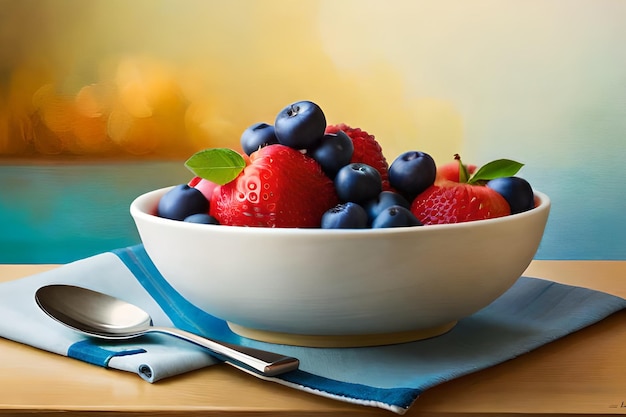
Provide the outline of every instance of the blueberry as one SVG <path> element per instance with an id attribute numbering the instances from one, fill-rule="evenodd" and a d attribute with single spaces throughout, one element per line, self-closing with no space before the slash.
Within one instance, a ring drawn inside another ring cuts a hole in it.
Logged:
<path id="1" fill-rule="evenodd" d="M 410 210 L 405 207 L 396 205 L 385 208 L 372 222 L 372 228 L 380 228 L 403 227 L 421 226 L 422 224 Z"/>
<path id="2" fill-rule="evenodd" d="M 208 212 L 209 202 L 200 191 L 185 184 L 180 184 L 171 189 L 160 198 L 157 209 L 157 216 L 175 220 L 183 220 L 187 217 L 193 214 Z"/>
<path id="3" fill-rule="evenodd" d="M 354 146 L 351 138 L 344 131 L 339 131 L 335 134 L 325 134 L 319 145 L 310 151 L 310 156 L 318 162 L 327 176 L 333 180 L 340 168 L 350 163 L 354 150 Z"/>
<path id="4" fill-rule="evenodd" d="M 209 224 L 218 225 L 219 221 L 214 217 L 206 213 L 196 213 L 198 214 L 193 214 L 183 219 L 186 222 L 202 224 Z"/>
<path id="5" fill-rule="evenodd" d="M 368 227 L 368 219 L 365 209 L 361 206 L 352 202 L 348 202 L 339 204 L 325 212 L 322 217 L 321 224 L 321 228 L 326 229 L 360 229 Z"/>
<path id="6" fill-rule="evenodd" d="M 391 191 L 382 191 L 376 198 L 367 202 L 364 207 L 368 215 L 370 223 L 383 211 L 389 207 L 396 205 L 410 209 L 410 202 L 397 192 Z"/>
<path id="7" fill-rule="evenodd" d="M 408 151 L 397 157 L 392 163 L 389 168 L 389 179 L 391 186 L 407 196 L 410 201 L 412 199 L 434 183 L 437 171 L 436 165 L 434 160 L 429 154 L 418 151 Z"/>
<path id="8" fill-rule="evenodd" d="M 318 105 L 309 101 L 300 101 L 289 105 L 279 112 L 275 120 L 274 126 L 276 135 L 280 144 L 297 149 L 310 149 L 316 146 L 323 138 L 326 127 L 326 119 L 324 113 Z"/>
<path id="9" fill-rule="evenodd" d="M 243 150 L 248 156 L 262 147 L 278 143 L 278 140 L 275 134 L 275 127 L 266 123 L 260 122 L 261 123 L 256 123 L 250 126 L 241 134 L 240 142 Z"/>
<path id="10" fill-rule="evenodd" d="M 374 168 L 369 165 L 361 163 L 350 163 L 340 169 L 334 179 L 334 183 L 337 194 L 341 202 L 354 202 L 358 204 L 364 204 L 371 200 L 376 198 L 382 191 L 382 181 L 380 173 Z"/>
<path id="11" fill-rule="evenodd" d="M 512 214 L 520 213 L 534 208 L 534 193 L 530 184 L 524 179 L 517 177 L 504 177 L 491 180 L 487 182 L 486 186 L 501 194 L 509 204 Z"/>

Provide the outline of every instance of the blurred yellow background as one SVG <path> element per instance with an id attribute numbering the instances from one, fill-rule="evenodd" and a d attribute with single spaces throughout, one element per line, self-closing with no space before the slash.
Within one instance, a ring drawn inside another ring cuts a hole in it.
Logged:
<path id="1" fill-rule="evenodd" d="M 368 130 L 379 138 L 391 159 L 409 146 L 426 148 L 432 153 L 449 159 L 462 145 L 462 116 L 452 101 L 435 95 L 428 81 L 421 87 L 418 74 L 431 63 L 424 53 L 433 48 L 411 28 L 428 22 L 418 2 L 302 2 L 237 0 L 233 1 L 98 1 L 44 0 L 2 1 L 2 30 L 10 41 L 1 53 L 2 63 L 9 64 L 0 115 L 0 155 L 74 155 L 101 156 L 122 155 L 180 157 L 200 148 L 212 146 L 238 146 L 240 132 L 255 121 L 273 122 L 275 114 L 289 102 L 304 99 L 316 101 L 325 111 L 330 123 L 344 122 Z M 403 68 L 392 60 L 410 60 L 411 66 Z M 447 6 L 441 5 L 438 12 L 447 14 Z M 387 34 L 382 39 L 373 34 Z"/>
<path id="2" fill-rule="evenodd" d="M 390 162 L 404 150 L 415 149 L 429 152 L 439 164 L 449 161 L 458 152 L 467 163 L 481 164 L 497 158 L 511 158 L 527 164 L 519 174 L 553 198 L 553 210 L 538 258 L 626 259 L 626 188 L 624 163 L 626 131 L 626 2 L 621 0 L 388 0 L 312 0 L 299 2 L 279 0 L 0 0 L 0 157 L 4 165 L 33 161 L 182 161 L 195 150 L 216 146 L 239 147 L 239 135 L 248 125 L 260 121 L 272 123 L 277 112 L 288 103 L 304 99 L 315 101 L 324 109 L 329 123 L 346 123 L 375 135 Z M 14 187 L 0 183 L 0 210 L 15 211 Z M 168 177 L 155 172 L 140 177 L 165 186 L 188 175 L 182 172 Z M 129 197 L 140 188 L 127 188 L 123 198 L 118 197 L 118 217 L 125 216 Z M 15 225 L 7 245 L 21 235 Z M 3 178 L 24 176 L 13 170 Z M 16 223 L 5 215 L 1 221 Z"/>

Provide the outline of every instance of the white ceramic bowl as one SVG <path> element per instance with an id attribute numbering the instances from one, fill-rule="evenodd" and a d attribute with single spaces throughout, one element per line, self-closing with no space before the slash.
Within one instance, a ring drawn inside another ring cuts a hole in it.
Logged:
<path id="1" fill-rule="evenodd" d="M 536 192 L 537 207 L 527 212 L 500 218 L 456 224 L 403 228 L 348 230 L 252 228 L 196 224 L 160 218 L 154 215 L 159 198 L 166 192 L 166 188 L 146 193 L 133 201 L 130 209 L 147 252 L 160 272 L 177 291 L 197 307 L 228 322 L 232 330 L 244 336 L 271 342 L 313 346 L 360 346 L 404 342 L 442 334 L 453 327 L 457 321 L 485 307 L 512 286 L 533 259 L 542 238 L 550 208 L 550 200 L 544 193 Z"/>

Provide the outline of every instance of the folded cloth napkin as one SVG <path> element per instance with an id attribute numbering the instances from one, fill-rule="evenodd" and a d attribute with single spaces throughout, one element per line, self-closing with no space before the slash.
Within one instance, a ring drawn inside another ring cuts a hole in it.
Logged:
<path id="1" fill-rule="evenodd" d="M 171 287 L 159 273 L 141 244 L 97 255 L 28 277 L 0 284 L 0 336 L 9 339 L 97 365 L 136 373 L 151 382 L 218 363 L 207 351 L 195 345 L 167 335 L 151 334 L 131 341 L 117 342 L 96 340 L 81 335 L 55 322 L 39 309 L 34 299 L 35 290 L 43 285 L 56 283 L 80 285 L 118 297 L 138 305 L 150 313 L 155 325 L 172 326 L 227 342 L 268 350 L 299 358 L 301 363 L 299 370 L 273 377 L 256 376 L 311 393 L 353 403 L 383 408 L 399 414 L 404 414 L 423 391 L 446 381 L 504 362 L 594 323 L 626 307 L 626 300 L 609 294 L 534 278 L 521 277 L 511 289 L 484 309 L 461 321 L 449 332 L 439 337 L 408 343 L 384 346 L 356 348 L 309 348 L 265 343 L 244 338 L 233 333 L 223 321 L 201 311 L 187 301 Z"/>

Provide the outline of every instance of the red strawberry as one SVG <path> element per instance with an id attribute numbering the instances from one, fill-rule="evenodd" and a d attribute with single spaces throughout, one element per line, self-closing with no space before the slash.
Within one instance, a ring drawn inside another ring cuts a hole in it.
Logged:
<path id="1" fill-rule="evenodd" d="M 473 185 L 445 180 L 441 180 L 436 184 L 431 186 L 413 200 L 410 211 L 424 224 L 437 224 L 456 223 L 500 217 L 511 213 L 508 203 L 502 196 L 493 190 L 482 185 Z"/>
<path id="2" fill-rule="evenodd" d="M 424 224 L 437 224 L 456 223 L 500 217 L 511 214 L 511 209 L 507 201 L 501 194 L 490 188 L 485 186 L 486 182 L 495 178 L 511 175 L 521 168 L 521 164 L 513 161 L 503 159 L 494 161 L 478 169 L 473 165 L 464 165 L 459 156 L 455 155 L 456 162 L 444 165 L 439 171 L 435 183 L 415 198 L 411 205 L 411 212 Z"/>
<path id="3" fill-rule="evenodd" d="M 383 154 L 380 144 L 376 141 L 375 136 L 359 128 L 354 128 L 342 123 L 341 124 L 331 125 L 327 126 L 325 133 L 335 133 L 340 130 L 345 132 L 352 140 L 354 148 L 353 156 L 350 163 L 358 162 L 366 164 L 371 166 L 378 170 L 381 175 L 383 186 L 383 190 L 387 190 L 391 189 L 388 178 L 388 170 L 389 166 Z"/>
<path id="4" fill-rule="evenodd" d="M 323 172 L 317 162 L 299 151 L 283 145 L 275 144 L 260 149 L 250 155 L 249 161 L 241 173 L 234 180 L 216 188 L 210 201 L 210 212 L 222 225 L 266 227 L 320 227 L 322 214 L 339 203 L 333 183 Z"/>
<path id="5" fill-rule="evenodd" d="M 452 161 L 437 168 L 437 174 L 435 182 L 443 180 L 448 180 L 458 182 L 460 181 L 460 169 L 458 161 Z M 466 165 L 466 168 L 469 174 L 473 174 L 476 170 L 477 166 L 475 165 Z"/>

